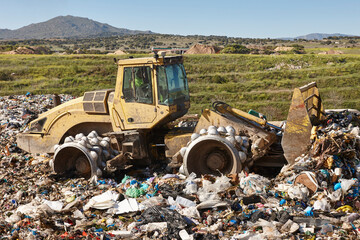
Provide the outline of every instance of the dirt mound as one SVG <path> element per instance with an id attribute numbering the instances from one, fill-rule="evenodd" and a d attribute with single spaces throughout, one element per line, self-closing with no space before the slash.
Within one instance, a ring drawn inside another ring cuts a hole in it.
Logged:
<path id="1" fill-rule="evenodd" d="M 340 54 L 344 54 L 344 52 L 337 50 L 330 49 L 329 51 L 321 52 L 318 54 L 323 55 L 333 55 Z"/>
<path id="2" fill-rule="evenodd" d="M 52 53 L 50 49 L 47 47 L 41 46 L 38 46 L 34 47 L 19 47 L 15 50 L 10 51 L 6 52 L 1 53 L 3 54 L 50 54 Z"/>
<path id="3" fill-rule="evenodd" d="M 14 51 L 18 54 L 35 54 L 35 50 L 33 48 L 27 47 L 19 47 Z"/>
<path id="4" fill-rule="evenodd" d="M 112 53 L 108 53 L 108 55 L 123 55 L 128 54 L 120 49 L 118 50 L 116 50 L 116 51 Z"/>
<path id="5" fill-rule="evenodd" d="M 282 52 L 291 51 L 295 48 L 293 47 L 277 47 L 273 50 L 276 52 Z"/>
<path id="6" fill-rule="evenodd" d="M 50 48 L 42 46 L 38 46 L 34 47 L 30 47 L 34 50 L 35 54 L 51 54 L 52 52 Z"/>
<path id="7" fill-rule="evenodd" d="M 0 54 L 8 54 L 12 55 L 17 54 L 15 50 L 11 50 L 13 51 L 0 52 Z"/>
<path id="8" fill-rule="evenodd" d="M 187 50 L 185 54 L 215 54 L 220 52 L 221 48 L 214 46 L 198 44 L 196 44 L 193 46 L 188 50 Z"/>

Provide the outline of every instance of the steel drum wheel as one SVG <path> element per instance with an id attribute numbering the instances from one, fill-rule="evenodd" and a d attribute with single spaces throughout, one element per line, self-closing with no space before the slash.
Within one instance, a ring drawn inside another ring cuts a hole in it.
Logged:
<path id="1" fill-rule="evenodd" d="M 188 175 L 193 172 L 200 176 L 204 174 L 210 174 L 220 176 L 218 175 L 240 172 L 242 167 L 239 157 L 238 152 L 235 147 L 229 141 L 219 136 L 206 135 L 208 136 L 202 136 L 198 138 L 194 141 L 190 143 L 185 154 L 184 159 L 184 169 L 186 174 Z"/>

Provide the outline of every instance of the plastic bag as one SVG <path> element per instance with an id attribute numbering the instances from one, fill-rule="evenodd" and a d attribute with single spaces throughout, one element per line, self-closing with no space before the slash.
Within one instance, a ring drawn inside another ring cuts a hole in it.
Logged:
<path id="1" fill-rule="evenodd" d="M 184 216 L 191 218 L 200 218 L 200 214 L 198 210 L 196 209 L 198 208 L 194 206 L 194 207 L 183 208 L 183 209 L 178 210 L 179 213 Z"/>
<path id="2" fill-rule="evenodd" d="M 196 205 L 196 203 L 192 201 L 182 197 L 181 196 L 177 196 L 176 200 L 175 200 L 180 206 L 185 207 L 195 207 Z"/>
<path id="3" fill-rule="evenodd" d="M 34 201 L 33 201 L 29 203 L 24 205 L 20 205 L 16 210 L 16 212 L 19 212 L 26 215 L 33 217 L 35 217 L 37 213 L 37 208 Z"/>
<path id="4" fill-rule="evenodd" d="M 43 203 L 44 203 L 48 206 L 53 210 L 57 212 L 60 212 L 62 210 L 63 204 L 61 201 L 52 201 L 44 200 Z"/>
<path id="5" fill-rule="evenodd" d="M 296 223 L 294 222 L 290 219 L 280 228 L 281 232 L 288 232 L 293 233 L 297 231 L 298 229 L 299 231 L 300 226 Z"/>
<path id="6" fill-rule="evenodd" d="M 104 193 L 94 197 L 90 199 L 88 203 L 84 206 L 84 209 L 85 211 L 91 208 L 100 209 L 107 209 L 113 207 L 115 203 L 119 196 L 119 193 L 117 193 L 112 191 L 108 191 Z"/>
<path id="7" fill-rule="evenodd" d="M 328 201 L 324 198 L 323 199 L 315 201 L 314 206 L 313 205 L 314 209 L 315 210 L 319 210 L 329 212 L 331 207 Z"/>
<path id="8" fill-rule="evenodd" d="M 203 189 L 208 192 L 217 192 L 215 193 L 221 192 L 225 190 L 230 187 L 231 187 L 230 179 L 227 177 L 223 175 L 221 176 L 216 178 L 215 182 L 213 184 L 209 181 L 205 180 L 203 182 Z"/>
<path id="9" fill-rule="evenodd" d="M 168 226 L 167 222 L 151 222 L 153 223 L 149 223 L 145 225 L 142 225 L 140 228 L 141 230 L 147 232 L 151 232 L 155 230 L 157 230 L 164 231 Z"/>
<path id="10" fill-rule="evenodd" d="M 157 197 L 152 197 L 141 202 L 140 205 L 140 210 L 143 210 L 148 208 L 151 207 L 159 205 L 163 205 L 161 204 L 165 203 L 165 199 L 161 196 L 155 196 Z"/>
<path id="11" fill-rule="evenodd" d="M 218 200 L 206 200 L 208 201 L 203 201 L 203 202 L 197 205 L 197 209 L 207 209 L 211 208 L 224 207 L 228 206 L 228 203 L 224 201 Z"/>
<path id="12" fill-rule="evenodd" d="M 266 194 L 266 188 L 270 185 L 270 181 L 266 178 L 260 175 L 256 174 L 249 174 L 246 178 L 246 176 L 241 177 L 240 182 L 240 186 L 243 190 L 243 191 L 246 195 L 261 194 Z"/>
<path id="13" fill-rule="evenodd" d="M 296 198 L 300 200 L 305 200 L 307 199 L 309 195 L 309 191 L 308 188 L 300 184 L 298 184 L 289 188 L 287 194 L 288 192 L 289 197 L 292 199 Z"/>
<path id="14" fill-rule="evenodd" d="M 116 209 L 115 214 L 121 214 L 131 212 L 135 212 L 139 210 L 139 204 L 138 204 L 136 199 L 132 198 L 128 198 L 130 199 L 124 199 L 124 200 L 120 202 L 115 204 L 113 207 Z"/>
<path id="15" fill-rule="evenodd" d="M 350 188 L 355 184 L 356 180 L 354 179 L 340 179 L 339 182 L 341 182 L 341 187 L 342 191 L 344 194 L 347 193 Z"/>
<path id="16" fill-rule="evenodd" d="M 21 217 L 16 213 L 14 213 L 10 216 L 5 218 L 5 221 L 8 223 L 15 223 L 20 221 L 21 219 Z"/>
<path id="17" fill-rule="evenodd" d="M 208 191 L 209 189 L 205 187 L 206 188 L 199 188 L 197 195 L 201 203 L 202 202 L 209 200 L 219 200 L 220 198 L 217 193 L 218 192 L 214 192 Z M 212 183 L 211 182 L 206 180 L 203 180 L 203 185 L 207 185 Z"/>
<path id="18" fill-rule="evenodd" d="M 195 173 L 191 173 L 187 179 L 184 181 L 186 182 L 186 186 L 184 190 L 182 191 L 186 194 L 195 194 L 197 192 L 198 188 L 197 184 L 194 181 L 196 177 L 196 174 Z"/>
<path id="19" fill-rule="evenodd" d="M 155 206 L 145 210 L 141 215 L 142 222 L 140 223 L 145 224 L 155 222 L 167 222 L 169 227 L 180 229 L 184 229 L 187 225 L 187 223 L 184 218 L 181 214 L 175 211 L 159 206 Z"/>
<path id="20" fill-rule="evenodd" d="M 342 195 L 342 191 L 343 190 L 339 189 L 335 191 L 328 195 L 328 196 L 332 202 L 335 202 L 340 200 Z"/>
<path id="21" fill-rule="evenodd" d="M 76 219 L 85 219 L 86 218 L 84 214 L 80 211 L 78 209 L 73 212 L 73 217 Z"/>
<path id="22" fill-rule="evenodd" d="M 321 233 L 322 234 L 326 234 L 330 232 L 333 232 L 333 226 L 330 224 L 325 224 L 322 226 Z"/>
<path id="23" fill-rule="evenodd" d="M 137 198 L 145 194 L 146 193 L 144 189 L 141 188 L 131 187 L 132 188 L 128 188 L 125 193 L 128 196 L 132 198 Z"/>
<path id="24" fill-rule="evenodd" d="M 228 188 L 232 186 L 229 178 L 223 175 L 224 176 L 218 177 L 217 177 L 214 183 L 210 181 L 204 179 L 202 182 L 203 187 L 198 190 L 197 194 L 200 201 L 201 202 L 211 200 L 219 200 L 220 198 L 217 193 L 220 192 L 224 191 Z"/>
<path id="25" fill-rule="evenodd" d="M 259 219 L 254 225 L 255 226 L 261 226 L 263 230 L 263 232 L 261 235 L 265 238 L 275 239 L 280 237 L 281 235 L 279 231 L 277 229 L 275 225 L 270 222 L 267 221 L 263 219 Z"/>

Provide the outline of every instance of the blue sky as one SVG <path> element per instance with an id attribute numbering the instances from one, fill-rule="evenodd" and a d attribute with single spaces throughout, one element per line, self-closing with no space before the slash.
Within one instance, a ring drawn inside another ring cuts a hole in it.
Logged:
<path id="1" fill-rule="evenodd" d="M 356 35 L 360 35 L 360 0 L 271 0 L 250 0 L 246 1 L 240 0 L 214 0 L 185 0 L 179 1 L 165 0 L 131 0 L 127 1 L 119 0 L 0 0 L 1 7 L 0 22 L 0 28 L 16 29 L 34 23 L 45 21 L 60 15 L 69 15 L 85 17 L 114 26 L 136 30 L 150 30 L 154 32 L 187 35 L 218 35 L 236 37 L 267 38 L 286 37 L 294 37 L 316 32 L 325 33 L 340 33 Z"/>

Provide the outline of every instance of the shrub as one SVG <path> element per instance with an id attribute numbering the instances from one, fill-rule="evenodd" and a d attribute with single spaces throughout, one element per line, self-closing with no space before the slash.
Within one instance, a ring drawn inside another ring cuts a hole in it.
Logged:
<path id="1" fill-rule="evenodd" d="M 242 45 L 238 44 L 232 44 L 234 45 L 226 46 L 222 51 L 222 53 L 240 54 L 246 54 L 250 53 L 250 49 L 249 49 Z"/>

